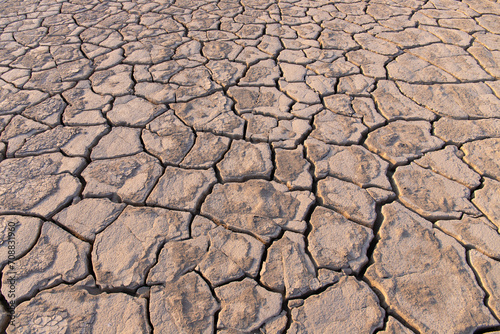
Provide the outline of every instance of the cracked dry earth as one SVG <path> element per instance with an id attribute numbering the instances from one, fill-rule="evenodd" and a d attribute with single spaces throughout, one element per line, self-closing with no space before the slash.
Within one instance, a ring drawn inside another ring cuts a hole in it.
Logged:
<path id="1" fill-rule="evenodd" d="M 7 333 L 421 333 L 500 333 L 500 2 L 487 0 L 374 0 L 368 1 L 250 0 L 64 1 L 0 0 L 0 198 L 1 330 Z"/>

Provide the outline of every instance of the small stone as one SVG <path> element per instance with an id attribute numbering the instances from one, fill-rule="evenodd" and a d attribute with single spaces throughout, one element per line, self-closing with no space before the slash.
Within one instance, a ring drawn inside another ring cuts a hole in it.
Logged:
<path id="1" fill-rule="evenodd" d="M 165 164 L 179 164 L 190 150 L 193 145 L 195 140 L 195 136 L 192 130 L 177 118 L 172 110 L 171 109 L 159 116 L 146 125 L 146 128 L 142 130 L 142 138 L 146 150 L 161 160 Z"/>
<path id="2" fill-rule="evenodd" d="M 483 303 L 484 293 L 477 284 L 473 272 L 466 262 L 465 251 L 454 239 L 432 228 L 433 224 L 395 202 L 382 207 L 383 221 L 378 234 L 380 239 L 374 252 L 374 262 L 368 269 L 365 275 L 373 286 L 384 294 L 386 302 L 398 315 L 419 332 L 431 331 L 438 332 L 471 332 L 479 328 L 497 323 Z M 415 295 L 415 291 L 422 292 Z"/>
<path id="3" fill-rule="evenodd" d="M 53 217 L 54 221 L 55 221 L 69 229 L 79 237 L 89 241 L 93 241 L 96 235 L 106 228 L 109 225 L 118 217 L 125 207 L 125 204 L 112 202 L 108 199 L 104 198 L 86 198 L 64 209 Z"/>
<path id="4" fill-rule="evenodd" d="M 475 191 L 472 201 L 486 216 L 491 222 L 497 226 L 500 232 L 500 196 L 499 198 L 500 190 L 500 182 L 488 178 L 484 178 L 483 184 L 483 188 Z"/>
<path id="5" fill-rule="evenodd" d="M 494 225 L 484 217 L 475 218 L 464 214 L 460 220 L 440 220 L 435 223 L 439 228 L 459 241 L 462 244 L 474 248 L 488 256 L 496 259 L 500 259 L 500 235 Z"/>
<path id="6" fill-rule="evenodd" d="M 312 261 L 305 251 L 305 243 L 304 236 L 300 234 L 286 231 L 280 240 L 274 241 L 267 251 L 267 258 L 263 263 L 260 275 L 260 280 L 262 284 L 274 291 L 279 291 L 284 294 L 287 299 L 301 296 L 305 294 L 318 289 L 325 285 L 334 282 L 320 282 L 317 277 L 316 270 Z"/>
<path id="7" fill-rule="evenodd" d="M 330 177 L 326 177 L 318 182 L 318 188 L 317 195 L 323 205 L 339 212 L 348 218 L 365 226 L 372 227 L 376 219 L 375 202 L 366 190 L 354 184 Z"/>
<path id="8" fill-rule="evenodd" d="M 370 150 L 378 154 L 383 158 L 388 160 L 393 164 L 397 165 L 406 163 L 411 159 L 421 157 L 423 153 L 441 148 L 445 144 L 441 140 L 435 137 L 430 134 L 431 125 L 427 122 L 423 121 L 415 121 L 409 122 L 400 120 L 393 122 L 368 134 L 365 143 Z"/>
<path id="9" fill-rule="evenodd" d="M 399 87 L 404 94 L 412 99 L 419 104 L 424 106 L 432 110 L 439 115 L 458 119 L 479 118 L 492 118 L 497 117 L 500 110 L 500 99 L 495 96 L 490 88 L 485 84 L 480 82 L 476 83 L 446 84 L 420 85 L 398 82 Z"/>
<path id="10" fill-rule="evenodd" d="M 319 268 L 326 268 L 334 270 L 339 270 L 345 268 L 349 268 L 356 273 L 368 262 L 367 251 L 373 236 L 373 232 L 368 228 L 355 223 L 347 219 L 343 216 L 331 210 L 321 207 L 317 207 L 312 214 L 310 222 L 312 226 L 312 229 L 308 236 L 308 248 L 311 253 L 313 259 Z"/>
<path id="11" fill-rule="evenodd" d="M 213 166 L 228 150 L 230 142 L 230 138 L 215 135 L 209 132 L 198 132 L 194 143 L 189 152 L 180 163 L 180 166 L 184 168 L 208 168 Z"/>
<path id="12" fill-rule="evenodd" d="M 31 157 L 7 159 L 0 162 L 0 212 L 29 214 L 50 217 L 80 192 L 81 185 L 78 179 L 72 175 L 78 173 L 83 168 L 85 161 L 81 158 L 68 158 L 59 153 L 55 153 Z"/>
<path id="13" fill-rule="evenodd" d="M 242 231 L 247 232 L 266 242 L 279 235 L 282 228 L 301 232 L 305 230 L 304 218 L 309 207 L 315 201 L 311 193 L 304 191 L 289 192 L 286 186 L 262 180 L 250 180 L 240 183 L 216 184 L 205 200 L 201 208 L 201 213 L 209 217 L 217 223 Z"/>
<path id="14" fill-rule="evenodd" d="M 10 261 L 16 260 L 26 254 L 33 246 L 36 242 L 43 222 L 40 218 L 13 215 L 0 215 L 0 268 L 1 268 Z M 9 255 L 9 243 L 11 246 L 13 240 L 15 243 L 14 255 L 11 249 Z"/>
<path id="15" fill-rule="evenodd" d="M 338 144 L 342 145 L 351 144 L 357 144 L 361 139 L 364 133 L 367 132 L 367 128 L 363 125 L 359 119 L 358 119 L 336 114 L 329 110 L 324 110 L 315 116 L 314 123 L 315 128 L 310 135 L 312 137 L 330 144 Z"/>
<path id="16" fill-rule="evenodd" d="M 90 156 L 92 160 L 115 158 L 137 154 L 143 150 L 143 148 L 140 139 L 140 129 L 123 127 L 113 127 L 110 133 L 101 138 L 97 145 L 93 148 Z"/>
<path id="17" fill-rule="evenodd" d="M 311 174 L 309 173 L 310 163 L 304 158 L 303 151 L 303 146 L 299 145 L 296 149 L 292 150 L 278 149 L 275 150 L 275 155 L 276 167 L 275 176 L 276 180 L 286 184 L 290 190 L 301 189 L 311 189 L 313 181 Z"/>
<path id="18" fill-rule="evenodd" d="M 176 115 L 187 125 L 192 127 L 197 131 L 209 131 L 221 135 L 221 134 L 236 138 L 243 138 L 244 120 L 235 115 L 231 109 L 232 105 L 232 101 L 220 92 L 218 92 L 206 97 L 198 98 L 186 103 L 177 103 L 170 105 Z"/>
<path id="19" fill-rule="evenodd" d="M 460 149 L 465 153 L 464 160 L 481 175 L 490 177 L 500 181 L 500 152 L 498 148 L 500 144 L 500 138 L 489 138 L 487 139 L 465 143 Z"/>
<path id="20" fill-rule="evenodd" d="M 457 147 L 452 145 L 450 145 L 439 151 L 429 152 L 414 162 L 424 168 L 429 168 L 435 172 L 452 180 L 460 183 L 472 189 L 478 187 L 480 184 L 480 175 L 471 170 L 460 158 L 460 153 Z"/>
<path id="21" fill-rule="evenodd" d="M 126 288 L 135 289 L 145 284 L 147 271 L 156 263 L 158 252 L 162 244 L 170 240 L 181 240 L 189 237 L 189 222 L 191 215 L 186 212 L 173 211 L 160 208 L 140 207 L 127 206 L 113 223 L 96 236 L 92 253 L 92 261 L 98 285 L 107 288 Z"/>
<path id="22" fill-rule="evenodd" d="M 155 331 L 167 334 L 184 333 L 199 333 L 206 334 L 213 333 L 215 319 L 214 315 L 220 308 L 219 304 L 212 294 L 210 288 L 204 280 L 196 273 L 191 272 L 179 278 L 178 280 L 166 283 L 164 287 L 156 285 L 152 287 L 151 291 L 150 306 L 150 312 L 151 322 Z"/>
<path id="23" fill-rule="evenodd" d="M 240 181 L 250 178 L 264 178 L 269 179 L 273 168 L 273 164 L 271 160 L 271 153 L 268 144 L 262 143 L 253 144 L 242 140 L 236 140 L 232 142 L 230 149 L 227 152 L 222 160 L 217 164 L 217 168 L 219 171 L 223 182 Z"/>
<path id="24" fill-rule="evenodd" d="M 448 143 L 459 145 L 471 141 L 494 137 L 500 138 L 500 119 L 485 119 L 463 120 L 459 120 L 443 117 L 433 124 L 435 135 Z"/>
<path id="25" fill-rule="evenodd" d="M 9 298 L 8 301 L 18 305 L 18 301 L 33 297 L 38 291 L 55 286 L 63 282 L 74 283 L 88 275 L 88 254 L 90 251 L 90 244 L 77 239 L 54 224 L 49 222 L 44 222 L 37 242 L 27 254 L 15 261 L 15 293 L 13 297 L 9 296 L 9 286 L 6 279 L 11 276 L 9 266 L 5 267 L 2 272 L 2 293 Z"/>
<path id="26" fill-rule="evenodd" d="M 203 276 L 210 282 L 212 286 L 218 286 L 240 278 L 246 275 L 252 277 L 256 277 L 259 271 L 262 257 L 264 250 L 264 244 L 251 236 L 241 233 L 232 232 L 220 226 L 207 232 L 210 238 L 210 245 L 209 252 L 204 255 L 199 262 L 198 267 Z"/>
<path id="27" fill-rule="evenodd" d="M 165 207 L 170 209 L 185 210 L 193 212 L 197 209 L 203 197 L 217 181 L 215 174 L 213 169 L 203 170 L 192 170 L 184 169 L 168 166 L 160 179 L 146 201 L 147 204 Z"/>
<path id="28" fill-rule="evenodd" d="M 382 328 L 383 324 L 384 311 L 379 305 L 379 301 L 375 294 L 365 282 L 361 282 L 350 276 L 345 276 L 340 281 L 319 294 L 311 296 L 304 300 L 304 305 L 292 309 L 292 323 L 288 332 L 294 334 L 311 332 L 318 333 L 372 333 L 378 328 Z M 363 322 L 358 320 L 363 318 Z"/>
<path id="29" fill-rule="evenodd" d="M 81 174 L 86 182 L 86 186 L 83 192 L 83 196 L 87 197 L 92 196 L 105 197 L 116 196 L 123 201 L 134 203 L 143 203 L 149 193 L 161 174 L 161 166 L 157 159 L 143 152 L 132 156 L 94 161 L 93 160 Z"/>
<path id="30" fill-rule="evenodd" d="M 129 94 L 133 92 L 132 88 L 134 84 L 131 78 L 132 66 L 121 64 L 123 65 L 118 65 L 106 70 L 96 71 L 90 78 L 92 85 L 93 90 L 99 94 L 109 94 L 115 96 L 121 96 Z"/>
<path id="31" fill-rule="evenodd" d="M 426 120 L 431 121 L 435 119 L 436 115 L 427 109 L 418 105 L 407 97 L 401 94 L 401 93 L 395 84 L 391 81 L 382 80 L 377 82 L 377 88 L 372 94 L 382 115 L 390 121 L 399 119 L 408 120 Z"/>
<path id="32" fill-rule="evenodd" d="M 39 122 L 43 123 L 52 127 L 56 126 L 60 124 L 60 118 L 63 112 L 67 105 L 63 100 L 60 95 L 56 95 L 40 103 L 30 107 L 26 108 L 22 113 L 23 116 L 33 119 Z"/>
<path id="33" fill-rule="evenodd" d="M 431 219 L 459 219 L 463 213 L 474 215 L 480 214 L 479 212 L 469 200 L 471 189 L 451 180 L 413 163 L 407 166 L 402 166 L 397 168 L 393 176 L 395 184 L 399 192 L 399 198 L 401 202 L 426 218 Z"/>
<path id="34" fill-rule="evenodd" d="M 373 186 L 385 189 L 390 190 L 391 186 L 387 177 L 387 171 L 389 164 L 363 147 L 358 145 L 344 146 L 329 145 L 313 138 L 305 140 L 305 145 L 307 149 L 307 155 L 315 167 L 315 177 L 322 178 L 329 175 L 352 182 L 361 187 L 365 187 Z"/>
<path id="35" fill-rule="evenodd" d="M 87 287 L 83 285 L 70 285 L 62 284 L 52 289 L 42 291 L 32 299 L 19 305 L 16 309 L 16 322 L 7 329 L 7 334 L 49 331 L 53 333 L 76 332 L 80 331 L 97 332 L 105 332 L 112 328 L 118 332 L 146 333 L 151 331 L 148 321 L 146 299 L 133 297 L 124 293 L 117 292 L 111 293 L 92 293 L 88 291 L 96 288 L 95 286 Z"/>
<path id="36" fill-rule="evenodd" d="M 493 260 L 474 250 L 470 250 L 469 253 L 472 266 L 478 274 L 481 283 L 488 294 L 488 297 L 486 303 L 497 317 L 500 315 L 500 295 L 499 291 L 500 283 L 500 266 L 499 262 Z"/>
<path id="37" fill-rule="evenodd" d="M 128 95 L 122 96 L 116 98 L 113 104 L 113 108 L 105 114 L 106 116 L 113 125 L 124 126 L 143 126 L 165 111 L 166 109 L 164 105 L 155 105 L 142 98 L 132 95 Z"/>
<path id="38" fill-rule="evenodd" d="M 224 328 L 249 332 L 256 330 L 263 324 L 280 313 L 282 302 L 282 297 L 280 294 L 266 290 L 260 286 L 253 280 L 248 277 L 243 280 L 238 282 L 233 282 L 215 289 L 216 294 L 221 303 L 221 309 L 219 316 L 217 327 L 219 330 Z"/>

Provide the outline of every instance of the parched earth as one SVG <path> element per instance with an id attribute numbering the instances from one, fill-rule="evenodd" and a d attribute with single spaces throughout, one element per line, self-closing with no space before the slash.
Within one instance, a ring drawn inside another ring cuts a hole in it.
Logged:
<path id="1" fill-rule="evenodd" d="M 0 330 L 9 333 L 295 333 L 324 334 L 337 333 L 500 333 L 500 2 L 488 0 L 277 0 L 157 0 L 153 1 L 43 0 L 4 0 L 0 2 L 0 267 L 1 273 Z"/>

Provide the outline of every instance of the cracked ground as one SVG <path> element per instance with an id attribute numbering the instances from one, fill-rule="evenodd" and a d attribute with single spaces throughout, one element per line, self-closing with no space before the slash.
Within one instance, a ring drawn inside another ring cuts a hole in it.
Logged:
<path id="1" fill-rule="evenodd" d="M 246 0 L 66 1 L 0 0 L 0 331 L 10 333 L 296 333 L 322 334 L 339 333 L 500 333 L 500 2 L 488 0 L 343 0 Z"/>

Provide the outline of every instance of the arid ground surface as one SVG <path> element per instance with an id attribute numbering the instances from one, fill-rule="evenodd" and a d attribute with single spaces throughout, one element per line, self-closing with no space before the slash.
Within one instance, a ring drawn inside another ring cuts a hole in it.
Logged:
<path id="1" fill-rule="evenodd" d="M 1 277 L 0 330 L 10 333 L 225 333 L 342 333 L 500 333 L 500 2 L 487 0 L 375 0 L 367 1 L 257 0 L 55 1 L 0 1 L 0 263 Z"/>

